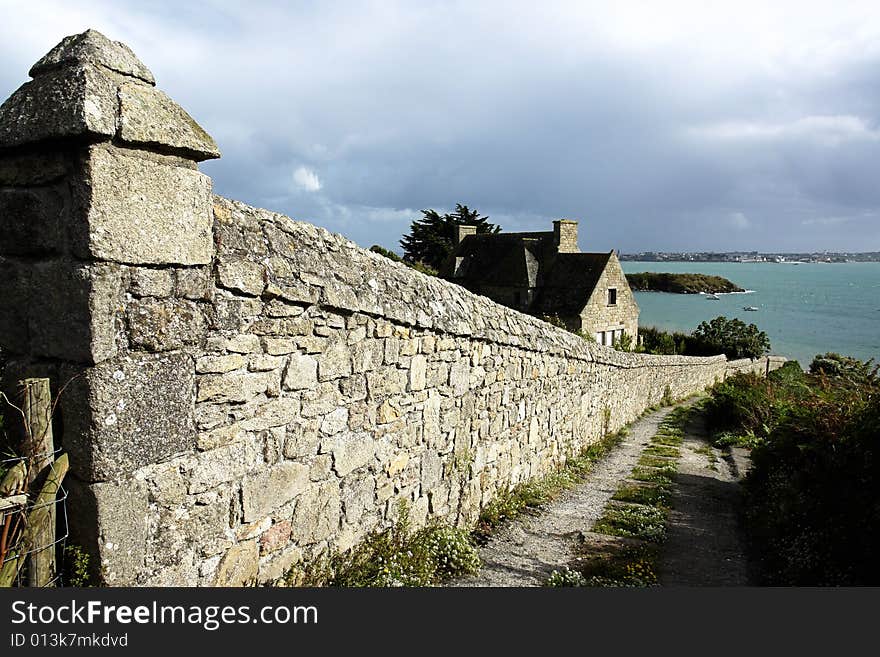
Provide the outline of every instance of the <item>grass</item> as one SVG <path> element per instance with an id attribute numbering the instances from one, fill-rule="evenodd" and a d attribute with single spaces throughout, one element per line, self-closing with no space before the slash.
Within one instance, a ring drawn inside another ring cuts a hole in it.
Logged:
<path id="1" fill-rule="evenodd" d="M 662 445 L 650 445 L 643 450 L 643 454 L 663 457 L 678 458 L 680 454 L 679 450 L 674 447 Z"/>
<path id="2" fill-rule="evenodd" d="M 659 543 L 666 539 L 666 530 L 667 511 L 663 508 L 637 504 L 617 504 L 606 507 L 604 514 L 593 527 L 593 531 L 597 533 L 633 538 Z"/>
<path id="3" fill-rule="evenodd" d="M 665 457 L 660 457 L 648 455 L 644 455 L 639 458 L 637 465 L 652 468 L 667 468 L 665 467 L 673 461 Z"/>
<path id="4" fill-rule="evenodd" d="M 619 487 L 612 499 L 616 501 L 647 505 L 657 507 L 667 507 L 671 498 L 671 487 L 657 484 L 653 485 L 643 485 L 628 483 Z"/>
<path id="5" fill-rule="evenodd" d="M 683 440 L 682 436 L 678 435 L 662 434 L 658 433 L 652 440 L 655 445 L 668 446 L 679 446 L 682 444 Z"/>
<path id="6" fill-rule="evenodd" d="M 672 467 L 664 468 L 637 466 L 632 470 L 631 478 L 638 481 L 668 485 L 672 485 L 672 478 L 676 472 L 674 464 L 670 464 Z"/>
<path id="7" fill-rule="evenodd" d="M 766 439 L 756 436 L 752 430 L 749 429 L 738 432 L 723 431 L 713 434 L 711 438 L 712 444 L 716 447 L 736 446 L 750 449 L 754 449 L 763 445 L 766 443 Z"/>

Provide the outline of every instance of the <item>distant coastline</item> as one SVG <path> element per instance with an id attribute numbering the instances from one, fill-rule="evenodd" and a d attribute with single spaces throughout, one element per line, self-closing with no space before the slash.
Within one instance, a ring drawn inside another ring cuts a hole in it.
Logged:
<path id="1" fill-rule="evenodd" d="M 712 262 L 745 263 L 790 264 L 821 263 L 845 263 L 880 262 L 880 252 L 834 252 L 794 253 L 730 252 L 657 252 L 650 251 L 637 253 L 626 253 L 618 255 L 621 261 L 661 262 Z"/>

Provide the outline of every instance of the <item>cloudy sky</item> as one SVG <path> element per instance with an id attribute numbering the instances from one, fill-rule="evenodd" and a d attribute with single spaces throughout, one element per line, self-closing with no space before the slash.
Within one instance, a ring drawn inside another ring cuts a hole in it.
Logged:
<path id="1" fill-rule="evenodd" d="M 553 218 L 580 219 L 582 250 L 880 250 L 880 6 L 875 2 L 598 2 L 430 1 L 320 2 L 113 0 L 0 0 L 0 95 L 4 98 L 26 80 L 29 67 L 64 36 L 91 27 L 130 45 L 156 76 L 158 85 L 185 107 L 217 140 L 224 157 L 201 168 L 214 178 L 215 192 L 319 224 L 367 246 L 376 242 L 393 248 L 422 208 L 448 209 L 461 201 L 510 230 L 547 229 Z"/>

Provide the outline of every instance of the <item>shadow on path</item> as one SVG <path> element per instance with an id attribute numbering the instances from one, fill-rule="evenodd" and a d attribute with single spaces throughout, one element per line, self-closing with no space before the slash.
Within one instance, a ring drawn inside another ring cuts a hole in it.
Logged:
<path id="1" fill-rule="evenodd" d="M 667 540 L 664 544 L 660 564 L 659 582 L 665 586 L 746 586 L 754 583 L 746 552 L 745 542 L 740 522 L 743 492 L 739 479 L 744 466 L 742 454 L 735 460 L 710 447 L 705 438 L 705 428 L 702 422 L 694 422 L 689 427 L 681 448 L 682 454 L 672 502 L 673 508 L 669 518 Z"/>

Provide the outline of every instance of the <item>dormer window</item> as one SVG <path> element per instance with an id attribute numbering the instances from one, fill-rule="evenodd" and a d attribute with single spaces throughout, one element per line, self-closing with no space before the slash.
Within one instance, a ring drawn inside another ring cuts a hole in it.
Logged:
<path id="1" fill-rule="evenodd" d="M 617 301 L 617 288 L 608 288 L 608 306 L 612 306 L 616 305 Z"/>

